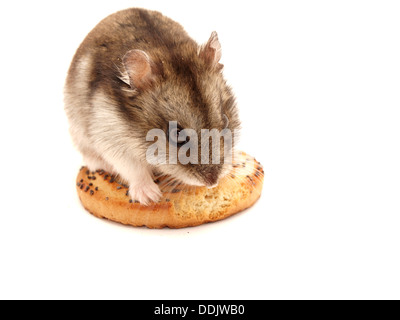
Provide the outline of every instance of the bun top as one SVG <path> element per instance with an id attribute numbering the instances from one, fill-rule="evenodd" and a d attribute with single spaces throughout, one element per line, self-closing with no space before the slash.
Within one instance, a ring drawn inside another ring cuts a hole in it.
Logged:
<path id="1" fill-rule="evenodd" d="M 162 199 L 157 203 L 145 206 L 136 201 L 130 199 L 128 195 L 128 186 L 105 171 L 90 172 L 86 167 L 82 167 L 77 178 L 77 188 L 79 196 L 87 209 L 96 215 L 120 222 L 137 226 L 144 225 L 151 227 L 181 227 L 192 226 L 222 219 L 253 204 L 260 196 L 263 182 L 264 172 L 260 163 L 254 158 L 241 151 L 235 158 L 232 171 L 221 180 L 217 187 L 213 188 L 191 186 L 173 183 L 169 177 L 156 175 L 155 182 L 159 185 L 163 195 Z M 124 221 L 117 217 L 120 211 L 126 216 Z M 148 221 L 155 219 L 160 219 L 149 226 Z M 90 203 L 88 208 L 84 203 Z"/>

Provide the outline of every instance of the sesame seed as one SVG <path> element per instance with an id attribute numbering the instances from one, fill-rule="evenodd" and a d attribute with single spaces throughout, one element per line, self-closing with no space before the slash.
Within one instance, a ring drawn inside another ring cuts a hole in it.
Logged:
<path id="1" fill-rule="evenodd" d="M 105 200 L 108 201 L 109 199 L 109 197 L 106 197 Z"/>
<path id="2" fill-rule="evenodd" d="M 82 183 L 77 182 L 77 183 L 78 188 L 81 184 Z"/>
<path id="3" fill-rule="evenodd" d="M 117 190 L 120 190 L 122 187 L 121 186 L 117 186 Z"/>
<path id="4" fill-rule="evenodd" d="M 96 180 L 96 177 L 94 176 L 92 176 L 92 180 Z"/>
<path id="5" fill-rule="evenodd" d="M 93 186 L 93 183 L 89 183 L 89 186 Z"/>
<path id="6" fill-rule="evenodd" d="M 263 167 L 259 166 L 258 165 L 257 170 L 261 171 L 263 169 L 261 168 Z"/>
<path id="7" fill-rule="evenodd" d="M 170 192 L 173 193 L 178 193 L 182 190 L 178 189 L 174 189 Z"/>
<path id="8" fill-rule="evenodd" d="M 94 191 L 92 190 L 90 190 L 90 195 L 93 195 L 94 193 Z"/>
<path id="9" fill-rule="evenodd" d="M 93 178 L 90 176 L 86 177 L 90 180 Z"/>
<path id="10" fill-rule="evenodd" d="M 160 182 L 160 180 L 159 179 L 155 179 L 154 182 L 154 183 L 159 184 Z"/>
<path id="11" fill-rule="evenodd" d="M 139 203 L 139 201 L 137 200 L 133 201 L 136 203 Z"/>
<path id="12" fill-rule="evenodd" d="M 80 182 L 83 183 L 83 179 L 81 179 Z"/>
<path id="13" fill-rule="evenodd" d="M 85 184 L 81 184 L 80 189 L 83 189 L 84 185 Z"/>
<path id="14" fill-rule="evenodd" d="M 129 203 L 132 203 L 134 201 L 131 199 L 130 198 Z"/>
<path id="15" fill-rule="evenodd" d="M 98 191 L 98 187 L 96 187 L 95 190 Z"/>
<path id="16" fill-rule="evenodd" d="M 104 177 L 104 180 L 108 180 L 106 179 L 110 176 L 106 174 Z"/>
<path id="17" fill-rule="evenodd" d="M 260 174 L 260 172 L 258 170 L 256 173 L 255 171 L 255 175 L 257 178 Z"/>
<path id="18" fill-rule="evenodd" d="M 113 177 L 112 176 L 109 182 L 112 183 L 115 181 L 115 178 Z"/>
<path id="19" fill-rule="evenodd" d="M 90 173 L 90 171 L 88 170 L 86 170 L 86 175 L 89 175 Z"/>
<path id="20" fill-rule="evenodd" d="M 124 195 L 129 196 L 129 190 L 125 192 L 127 193 Z"/>
<path id="21" fill-rule="evenodd" d="M 88 185 L 85 190 L 86 193 L 90 188 Z"/>
<path id="22" fill-rule="evenodd" d="M 170 202 L 170 198 L 169 200 L 167 197 L 166 202 Z"/>

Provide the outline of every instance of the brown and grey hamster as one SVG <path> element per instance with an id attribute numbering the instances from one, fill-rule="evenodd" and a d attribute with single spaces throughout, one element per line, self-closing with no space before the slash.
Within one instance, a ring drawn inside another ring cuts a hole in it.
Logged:
<path id="1" fill-rule="evenodd" d="M 176 121 L 179 127 L 193 129 L 200 134 L 201 129 L 214 129 L 223 130 L 226 126 L 233 131 L 240 127 L 234 96 L 222 76 L 221 52 L 217 34 L 213 32 L 208 42 L 201 46 L 189 37 L 181 25 L 157 12 L 140 9 L 128 9 L 111 15 L 103 20 L 91 31 L 77 50 L 69 70 L 65 87 L 65 108 L 69 121 L 72 138 L 77 147 L 83 155 L 85 163 L 91 170 L 103 169 L 117 174 L 130 185 L 129 191 L 131 198 L 145 204 L 158 200 L 161 195 L 159 188 L 153 180 L 153 171 L 171 176 L 181 182 L 193 185 L 213 186 L 228 170 L 229 164 L 223 161 L 219 164 L 178 164 L 161 163 L 155 166 L 146 162 L 146 151 L 153 142 L 145 141 L 148 131 L 155 128 L 163 130 L 168 135 L 169 121 Z"/>

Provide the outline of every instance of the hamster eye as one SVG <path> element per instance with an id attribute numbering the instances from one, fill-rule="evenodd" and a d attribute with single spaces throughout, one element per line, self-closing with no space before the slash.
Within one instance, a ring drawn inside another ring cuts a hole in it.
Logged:
<path id="1" fill-rule="evenodd" d="M 188 142 L 189 142 L 190 138 L 188 135 L 184 141 L 179 141 L 178 139 L 180 135 L 183 128 L 178 125 L 178 127 L 176 128 L 170 129 L 172 130 L 167 131 L 167 137 L 168 141 L 172 142 L 175 146 L 180 147 L 184 145 Z"/>

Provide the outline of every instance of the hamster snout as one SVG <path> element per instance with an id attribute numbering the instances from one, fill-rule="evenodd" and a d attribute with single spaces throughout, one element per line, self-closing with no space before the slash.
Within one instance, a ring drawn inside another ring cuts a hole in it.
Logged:
<path id="1" fill-rule="evenodd" d="M 190 38 L 182 26 L 158 12 L 141 9 L 128 9 L 111 15 L 99 23 L 84 40 L 75 54 L 68 73 L 65 88 L 65 110 L 69 120 L 72 139 L 83 156 L 85 163 L 91 171 L 103 169 L 118 175 L 129 184 L 129 196 L 145 205 L 160 199 L 161 192 L 152 175 L 155 170 L 184 184 L 212 187 L 228 172 L 230 164 L 224 161 L 226 150 L 231 154 L 236 139 L 230 139 L 231 145 L 227 149 L 226 144 L 205 148 L 201 138 L 204 131 L 237 131 L 240 126 L 234 94 L 222 76 L 221 46 L 215 31 L 204 45 L 200 45 Z M 165 160 L 157 163 L 148 160 L 148 153 L 154 145 L 154 140 L 147 139 L 154 130 L 160 134 L 158 156 L 164 156 Z M 187 153 L 196 155 L 198 163 L 181 161 L 171 162 L 172 149 L 184 159 Z M 179 132 L 186 129 L 198 136 L 179 140 Z M 221 151 L 218 163 L 201 162 L 205 159 L 214 159 L 214 151 Z M 170 122 L 176 123 L 176 130 L 171 132 Z M 174 147 L 170 143 L 172 134 L 175 142 Z M 212 138 L 213 143 L 220 140 Z"/>

